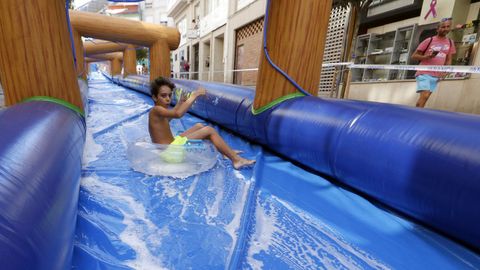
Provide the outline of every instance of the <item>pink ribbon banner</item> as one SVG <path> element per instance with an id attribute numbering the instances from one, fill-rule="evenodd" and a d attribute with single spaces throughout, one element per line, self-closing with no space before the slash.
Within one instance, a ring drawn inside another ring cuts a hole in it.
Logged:
<path id="1" fill-rule="evenodd" d="M 437 0 L 432 0 L 430 4 L 430 8 L 424 18 L 426 20 L 429 15 L 432 14 L 433 18 L 436 18 L 437 16 L 436 8 Z"/>

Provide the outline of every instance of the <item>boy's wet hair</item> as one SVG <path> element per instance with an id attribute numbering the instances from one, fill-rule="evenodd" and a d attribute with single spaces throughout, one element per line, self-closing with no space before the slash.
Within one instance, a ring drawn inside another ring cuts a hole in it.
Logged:
<path id="1" fill-rule="evenodd" d="M 157 96 L 157 95 L 159 91 L 160 87 L 165 85 L 169 87 L 172 91 L 176 87 L 174 83 L 172 82 L 167 78 L 162 77 L 158 77 L 150 84 L 150 88 L 151 96 Z"/>

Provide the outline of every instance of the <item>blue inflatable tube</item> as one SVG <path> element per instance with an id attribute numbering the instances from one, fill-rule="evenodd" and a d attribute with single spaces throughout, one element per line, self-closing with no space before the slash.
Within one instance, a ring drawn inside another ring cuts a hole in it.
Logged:
<path id="1" fill-rule="evenodd" d="M 0 210 L 0 259 L 3 269 L 70 269 L 73 246 L 73 239 L 76 221 L 81 161 L 85 138 L 85 125 L 84 118 L 72 110 L 56 103 L 43 101 L 33 101 L 13 106 L 0 112 Z"/>
<path id="2" fill-rule="evenodd" d="M 190 92 L 203 85 L 208 91 L 208 97 L 197 101 L 190 111 L 267 147 L 318 172 L 332 176 L 338 181 L 414 219 L 454 238 L 476 250 L 480 250 L 480 232 L 478 228 L 480 213 L 477 208 L 480 203 L 480 160 L 480 116 L 419 109 L 387 104 L 343 100 L 325 100 L 313 97 L 290 99 L 259 115 L 253 115 L 251 108 L 255 91 L 249 88 L 224 84 L 182 80 L 173 80 L 178 87 Z M 147 78 L 137 76 L 124 79 L 118 78 L 116 82 L 127 86 L 148 94 Z"/>

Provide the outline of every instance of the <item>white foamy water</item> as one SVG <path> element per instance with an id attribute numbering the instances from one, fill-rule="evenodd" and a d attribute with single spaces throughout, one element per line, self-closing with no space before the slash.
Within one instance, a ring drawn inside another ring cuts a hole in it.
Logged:
<path id="1" fill-rule="evenodd" d="M 168 228 L 159 228 L 147 218 L 144 206 L 133 198 L 127 191 L 120 187 L 107 183 L 103 182 L 95 175 L 82 178 L 81 186 L 92 194 L 97 200 L 106 201 L 105 205 L 108 205 L 108 201 L 115 201 L 115 205 L 125 206 L 117 209 L 124 215 L 122 223 L 126 225 L 125 229 L 119 236 L 121 241 L 129 245 L 136 252 L 136 257 L 134 260 L 126 261 L 126 265 L 136 269 L 166 269 L 162 263 L 162 259 L 152 255 L 147 246 L 147 242 L 151 244 L 159 244 L 162 238 L 169 235 Z"/>
<path id="2" fill-rule="evenodd" d="M 360 259 L 371 267 L 375 269 L 391 269 L 391 267 L 379 261 L 369 254 L 357 248 L 351 244 L 345 241 L 336 234 L 333 230 L 329 228 L 322 222 L 316 218 L 301 210 L 276 197 L 274 197 L 280 204 L 291 212 L 297 215 L 304 221 L 309 225 L 312 225 L 328 237 L 328 239 L 340 247 L 345 254 L 345 251 L 349 252 L 352 256 L 349 257 L 356 257 Z M 338 249 L 333 249 L 331 245 L 327 247 L 327 251 L 338 252 Z"/>
<path id="3" fill-rule="evenodd" d="M 215 225 L 214 220 L 218 215 L 220 210 L 221 204 L 224 198 L 225 176 L 225 170 L 216 170 L 220 173 L 215 173 L 210 183 L 212 183 L 208 187 L 208 191 L 215 194 L 215 198 L 212 204 L 208 205 L 207 203 L 206 223 L 210 225 Z"/>
<path id="4" fill-rule="evenodd" d="M 91 162 L 95 161 L 98 159 L 98 155 L 103 151 L 103 147 L 99 144 L 97 144 L 93 138 L 92 131 L 90 128 L 87 128 L 86 133 L 86 140 L 84 149 L 83 154 L 82 162 L 82 166 L 86 166 Z"/>
<path id="5" fill-rule="evenodd" d="M 319 262 L 327 269 L 336 269 L 340 268 L 353 269 L 363 269 L 364 264 L 374 269 L 390 269 L 390 267 L 345 241 L 341 237 L 319 220 L 274 196 L 270 196 L 262 202 L 260 198 L 257 198 L 255 231 L 248 250 L 247 263 L 254 269 L 263 269 L 264 263 L 259 256 L 263 254 L 269 256 L 275 256 L 294 269 L 317 269 Z"/>
<path id="6" fill-rule="evenodd" d="M 196 205 L 200 204 L 198 194 L 194 194 L 199 190 L 207 191 L 204 196 L 208 193 L 212 195 L 212 200 L 204 199 L 205 207 L 202 211 L 195 211 L 196 215 L 202 216 L 205 223 L 213 227 L 220 228 L 230 236 L 231 240 L 229 246 L 224 247 L 228 250 L 228 254 L 226 258 L 225 265 L 229 265 L 235 247 L 237 243 L 241 220 L 253 180 L 254 179 L 247 179 L 239 172 L 235 170 L 232 174 L 227 175 L 226 169 L 220 161 L 218 166 L 214 168 L 210 180 L 203 177 L 195 176 L 188 185 L 183 185 L 177 180 L 165 177 L 158 181 L 155 185 L 154 191 L 169 198 L 176 198 L 181 209 L 179 209 L 178 220 L 184 223 L 190 223 L 186 215 L 191 214 L 192 207 L 196 209 Z M 229 185 L 225 181 L 234 181 L 233 185 L 235 190 L 233 194 L 229 193 L 233 187 L 225 188 Z M 225 213 L 231 214 L 225 219 Z M 229 180 L 226 180 L 226 177 L 233 177 Z M 206 180 L 208 185 L 204 186 Z"/>
<path id="7" fill-rule="evenodd" d="M 257 203 L 255 215 L 255 232 L 252 238 L 252 242 L 249 248 L 247 257 L 247 261 L 250 266 L 255 270 L 259 270 L 263 269 L 263 262 L 254 258 L 254 255 L 259 254 L 263 251 L 268 252 L 270 246 L 274 240 L 274 233 L 279 233 L 279 228 L 276 227 L 277 222 L 277 216 L 273 214 L 268 214 L 265 210 L 259 203 L 257 198 Z"/>
<path id="8" fill-rule="evenodd" d="M 249 193 L 251 186 L 255 181 L 254 179 L 246 180 L 244 176 L 238 171 L 234 170 L 235 175 L 238 180 L 241 187 L 236 202 L 232 206 L 231 212 L 235 214 L 230 223 L 228 223 L 225 227 L 226 232 L 229 234 L 232 239 L 232 245 L 231 245 L 227 263 L 226 265 L 229 265 L 231 260 L 234 249 L 237 243 L 238 239 L 239 230 L 241 225 L 241 220 L 243 213 L 247 209 L 245 209 Z"/>
<path id="9" fill-rule="evenodd" d="M 160 193 L 161 188 L 163 188 L 163 194 L 170 198 L 172 198 L 178 195 L 179 193 L 178 189 L 175 187 L 175 183 L 172 181 L 167 177 L 164 177 L 157 181 L 154 188 L 155 193 Z"/>

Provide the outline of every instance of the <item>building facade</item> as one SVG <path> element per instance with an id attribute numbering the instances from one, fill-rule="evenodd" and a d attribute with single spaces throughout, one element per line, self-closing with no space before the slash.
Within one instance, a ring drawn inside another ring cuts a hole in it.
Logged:
<path id="1" fill-rule="evenodd" d="M 251 86 L 256 85 L 257 73 L 262 46 L 263 20 L 265 14 L 266 0 L 167 0 L 166 16 L 172 18 L 173 24 L 181 33 L 181 40 L 179 48 L 172 52 L 171 59 L 173 76 L 211 81 L 223 82 Z M 421 39 L 433 31 L 437 22 L 444 17 L 453 17 L 454 25 L 460 28 L 453 31 L 458 51 L 453 64 L 466 65 L 479 65 L 477 37 L 480 2 L 476 0 L 433 1 L 429 0 L 375 0 L 366 14 L 361 19 L 360 31 L 351 54 L 353 61 L 362 64 L 361 51 L 367 51 L 373 40 L 382 40 L 380 48 L 375 48 L 369 61 L 373 64 L 414 64 L 409 59 Z M 393 103 L 414 106 L 417 96 L 415 89 L 414 72 L 392 71 L 352 70 L 350 82 L 346 89 L 345 98 Z M 452 74 L 450 79 L 439 83 L 439 90 L 431 97 L 426 107 L 472 113 L 480 113 L 480 94 L 473 87 L 480 82 L 479 74 L 464 75 Z M 323 64 L 340 62 L 350 56 L 344 56 L 347 23 L 349 16 L 348 10 L 333 10 L 331 16 Z M 323 66 L 318 96 L 339 96 L 334 91 L 338 89 L 343 68 Z M 188 75 L 180 66 L 183 57 L 189 64 L 190 68 Z M 399 45 L 402 38 L 409 41 L 404 48 Z M 430 12 L 435 3 L 435 16 Z M 461 41 L 467 37 L 471 40 L 465 43 Z"/>
<path id="2" fill-rule="evenodd" d="M 428 37 L 436 34 L 436 27 L 441 18 L 452 18 L 453 22 L 449 37 L 455 44 L 457 52 L 453 57 L 452 65 L 475 66 L 480 66 L 480 57 L 478 57 L 478 32 L 480 28 L 480 2 L 476 0 L 454 0 L 450 1 L 414 0 L 399 0 L 391 1 L 379 0 L 369 10 L 366 17 L 363 17 L 352 60 L 360 64 L 404 64 L 417 65 L 415 61 L 411 60 L 411 55 L 421 41 Z M 345 97 L 350 99 L 374 101 L 414 106 L 418 97 L 416 92 L 415 71 L 393 71 L 360 69 L 352 71 L 352 81 L 347 90 Z M 435 109 L 480 114 L 480 91 L 477 86 L 480 82 L 480 74 L 450 73 L 446 80 L 440 81 L 437 89 L 428 100 L 426 107 Z"/>
<path id="3" fill-rule="evenodd" d="M 141 20 L 150 23 L 158 24 L 175 27 L 175 25 L 172 18 L 169 18 L 167 13 L 168 9 L 169 0 L 146 0 L 141 2 L 140 3 L 140 14 Z"/>
<path id="4" fill-rule="evenodd" d="M 172 53 L 172 66 L 174 77 L 185 77 L 181 67 L 182 57 L 190 64 L 190 71 L 187 76 L 192 79 L 196 79 L 230 83 L 248 86 L 256 86 L 257 72 L 261 54 L 263 35 L 263 28 L 266 5 L 266 0 L 170 0 L 168 7 L 168 16 L 172 17 L 182 36 L 179 48 Z M 326 47 L 323 63 L 338 62 L 342 59 L 348 16 L 348 10 L 340 10 L 332 13 L 327 41 L 331 45 Z M 326 96 L 331 96 L 338 83 L 339 74 L 335 68 L 327 67 L 322 70 L 322 81 L 319 87 L 319 95 Z"/>
<path id="5" fill-rule="evenodd" d="M 172 66 L 174 77 L 188 77 L 192 79 L 208 80 L 212 81 L 225 82 L 224 75 L 226 67 L 226 49 L 229 43 L 225 39 L 229 10 L 229 6 L 232 1 L 226 0 L 199 0 L 195 1 L 181 0 L 169 1 L 168 10 L 168 16 L 172 17 L 181 34 L 181 41 L 178 49 L 172 52 Z M 190 69 L 190 74 L 179 74 L 185 71 L 179 66 L 183 59 L 189 63 Z"/>

